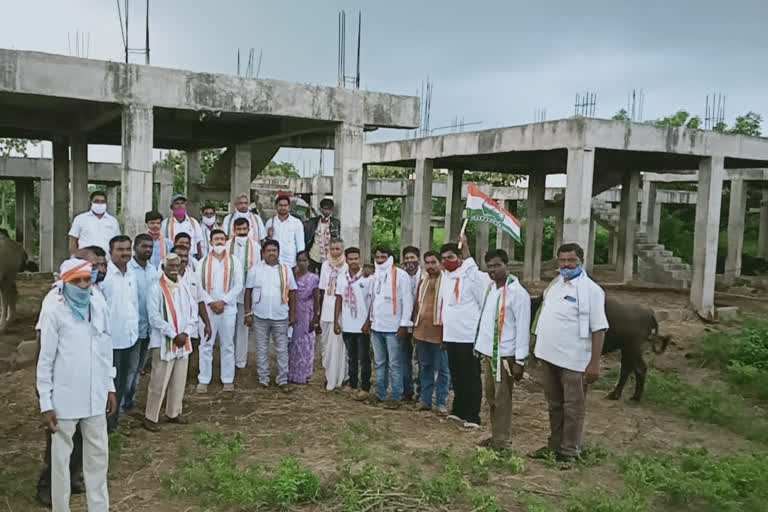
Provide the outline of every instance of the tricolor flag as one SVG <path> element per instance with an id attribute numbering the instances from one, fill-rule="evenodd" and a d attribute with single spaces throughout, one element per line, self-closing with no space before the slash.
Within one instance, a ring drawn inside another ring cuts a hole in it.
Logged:
<path id="1" fill-rule="evenodd" d="M 520 221 L 510 213 L 504 209 L 495 201 L 487 195 L 482 192 L 474 183 L 469 184 L 466 206 L 467 218 L 472 221 L 486 222 L 494 225 L 498 228 L 509 234 L 516 242 L 520 243 L 521 239 Z"/>
<path id="2" fill-rule="evenodd" d="M 307 213 L 309 209 L 309 204 L 300 197 L 298 196 L 291 196 L 291 214 L 296 217 L 303 221 L 305 220 Z"/>

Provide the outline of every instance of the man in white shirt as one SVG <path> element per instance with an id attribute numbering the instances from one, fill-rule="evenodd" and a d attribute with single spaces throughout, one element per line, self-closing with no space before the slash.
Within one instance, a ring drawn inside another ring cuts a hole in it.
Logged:
<path id="1" fill-rule="evenodd" d="M 201 247 L 201 258 L 208 254 L 210 251 L 210 235 L 214 229 L 221 229 L 217 222 L 215 208 L 210 205 L 205 205 L 202 210 L 202 215 L 200 227 L 201 235 L 200 245 Z"/>
<path id="2" fill-rule="evenodd" d="M 237 298 L 237 312 L 235 324 L 235 367 L 242 369 L 247 366 L 249 347 L 249 328 L 245 323 L 244 310 L 245 281 L 249 272 L 261 261 L 261 248 L 259 244 L 251 239 L 249 234 L 250 228 L 247 218 L 239 217 L 233 221 L 232 232 L 235 236 L 227 243 L 228 251 L 236 257 L 243 265 L 242 279 L 243 277 L 242 289 Z"/>
<path id="3" fill-rule="evenodd" d="M 403 381 L 400 343 L 408 336 L 407 330 L 412 324 L 411 320 L 413 301 L 409 276 L 405 271 L 395 266 L 391 250 L 382 244 L 375 249 L 375 273 L 373 277 L 372 304 L 368 319 L 362 331 L 371 334 L 376 370 L 376 401 L 385 401 L 385 407 L 391 409 L 399 408 L 401 404 Z M 389 400 L 385 400 L 390 377 L 391 377 L 391 392 Z"/>
<path id="4" fill-rule="evenodd" d="M 322 263 L 319 282 L 321 311 L 320 321 L 321 333 L 322 361 L 326 376 L 326 390 L 330 391 L 343 385 L 348 378 L 347 369 L 347 358 L 345 346 L 341 333 L 337 333 L 334 328 L 336 301 L 336 291 L 339 277 L 347 271 L 342 239 L 333 239 L 330 243 L 327 260 Z"/>
<path id="5" fill-rule="evenodd" d="M 294 275 L 290 267 L 279 260 L 280 246 L 277 241 L 270 239 L 264 242 L 262 253 L 263 260 L 248 275 L 245 296 L 245 320 L 248 326 L 253 327 L 257 351 L 259 381 L 263 387 L 268 387 L 270 382 L 269 361 L 269 350 L 270 336 L 274 341 L 278 366 L 277 385 L 284 389 L 288 382 L 289 362 L 288 349 L 289 337 L 289 328 L 296 324 L 296 292 L 297 286 Z"/>
<path id="6" fill-rule="evenodd" d="M 279 243 L 280 263 L 288 265 L 292 270 L 296 265 L 296 255 L 305 249 L 304 232 L 302 221 L 290 215 L 291 200 L 289 195 L 279 195 L 275 202 L 277 214 L 266 222 L 267 236 L 269 238 L 275 240 Z"/>
<path id="7" fill-rule="evenodd" d="M 147 227 L 147 234 L 153 239 L 153 249 L 151 258 L 151 262 L 154 268 L 158 270 L 167 253 L 168 255 L 173 247 L 173 242 L 165 237 L 162 230 L 163 216 L 158 212 L 154 211 L 150 211 L 145 213 L 145 223 Z"/>
<path id="8" fill-rule="evenodd" d="M 475 341 L 475 351 L 483 355 L 483 362 L 485 378 L 485 396 L 490 408 L 490 415 L 492 434 L 483 444 L 495 450 L 506 450 L 510 449 L 512 415 L 513 417 L 512 396 L 514 382 L 522 379 L 525 361 L 529 351 L 530 311 L 531 305 L 530 296 L 516 277 L 507 273 L 508 255 L 504 250 L 490 250 L 485 257 L 486 265 L 491 282 L 486 289 Z"/>
<path id="9" fill-rule="evenodd" d="M 202 292 L 202 284 L 197 273 L 189 266 L 189 249 L 186 247 L 176 246 L 171 251 L 180 257 L 180 266 L 179 273 L 182 283 L 186 286 L 192 297 L 198 305 L 198 320 L 197 329 L 193 329 L 193 332 L 189 333 L 193 340 L 193 347 L 199 347 L 199 342 L 201 338 L 208 339 L 211 335 L 211 326 L 210 321 Z"/>
<path id="10" fill-rule="evenodd" d="M 175 237 L 173 247 L 182 247 L 186 248 L 191 257 L 192 246 L 192 242 L 191 236 L 187 233 L 178 233 Z M 190 257 L 187 266 L 191 268 L 192 271 L 197 272 L 200 261 L 196 258 Z M 211 252 L 203 254 L 203 258 Z"/>
<path id="11" fill-rule="evenodd" d="M 190 235 L 191 240 L 190 255 L 194 258 L 200 259 L 203 256 L 200 244 L 202 235 L 198 221 L 188 215 L 186 207 L 186 198 L 181 194 L 177 194 L 171 197 L 171 216 L 163 220 L 161 229 L 164 236 L 175 244 L 176 235 L 180 233 L 186 233 Z"/>
<path id="12" fill-rule="evenodd" d="M 114 237 L 120 234 L 120 228 L 116 218 L 107 213 L 107 198 L 105 193 L 101 191 L 93 191 L 91 195 L 91 209 L 76 216 L 69 232 L 69 246 L 70 254 L 74 254 L 78 250 L 92 245 L 96 245 L 107 251 L 109 250 L 109 241 Z"/>
<path id="13" fill-rule="evenodd" d="M 234 224 L 235 220 L 241 218 L 247 220 L 248 224 L 248 231 L 247 236 L 253 241 L 260 244 L 266 237 L 267 232 L 261 217 L 257 214 L 248 210 L 249 202 L 248 195 L 242 194 L 236 198 L 234 203 L 235 211 L 224 218 L 222 229 L 227 233 L 230 238 L 234 238 L 235 234 L 234 229 Z"/>
<path id="14" fill-rule="evenodd" d="M 441 282 L 440 299 L 443 328 L 443 341 L 446 347 L 454 395 L 451 414 L 448 419 L 464 422 L 465 429 L 474 430 L 479 428 L 482 397 L 482 384 L 479 358 L 474 354 L 474 341 L 482 304 L 490 279 L 487 274 L 481 271 L 470 254 L 466 241 L 466 237 L 462 234 L 460 250 L 457 244 L 449 243 L 442 246 L 440 251 L 443 267 L 446 271 Z"/>
<path id="15" fill-rule="evenodd" d="M 365 277 L 360 266 L 360 250 L 354 246 L 345 250 L 345 257 L 348 268 L 339 275 L 336 288 L 334 333 L 342 335 L 346 349 L 349 380 L 349 385 L 354 393 L 353 398 L 358 401 L 366 400 L 369 396 L 371 380 L 370 335 L 362 333 L 362 328 L 368 316 L 373 280 L 371 276 Z"/>
<path id="16" fill-rule="evenodd" d="M 70 459 L 73 449 L 73 436 L 78 425 L 83 436 L 83 465 L 89 511 L 109 511 L 109 500 L 107 482 L 108 456 L 108 443 L 105 410 L 109 416 L 117 413 L 110 339 L 110 314 L 103 302 L 91 299 L 92 267 L 88 261 L 72 258 L 62 264 L 58 291 L 60 295 L 43 310 L 41 316 L 41 344 L 36 373 L 36 379 L 43 425 L 52 433 L 51 454 L 51 489 L 52 507 L 54 511 L 68 511 L 70 494 Z"/>
<path id="17" fill-rule="evenodd" d="M 580 457 L 586 402 L 586 385 L 595 382 L 599 377 L 601 355 L 605 333 L 609 326 L 605 312 L 605 299 L 603 290 L 588 277 L 582 266 L 583 250 L 578 244 L 568 243 L 558 247 L 558 260 L 560 275 L 553 280 L 544 292 L 539 312 L 532 329 L 536 336 L 535 357 L 542 362 L 545 395 L 549 404 L 550 434 L 548 445 L 531 455 L 537 457 L 549 457 L 554 452 L 557 459 L 568 467 Z"/>
<path id="18" fill-rule="evenodd" d="M 199 351 L 199 369 L 197 393 L 206 393 L 212 378 L 213 352 L 215 341 L 218 335 L 220 351 L 221 379 L 224 391 L 234 391 L 235 357 L 234 337 L 237 308 L 237 298 L 243 287 L 242 264 L 234 255 L 226 250 L 227 236 L 222 230 L 216 230 L 211 233 L 212 250 L 199 264 L 197 270 L 198 277 L 202 285 L 202 292 L 211 324 L 211 337 L 201 339 Z"/>
<path id="19" fill-rule="evenodd" d="M 151 432 L 160 431 L 158 423 L 163 399 L 166 398 L 166 415 L 170 423 L 187 424 L 181 415 L 189 358 L 192 349 L 191 336 L 197 330 L 198 308 L 197 303 L 179 276 L 181 260 L 177 254 L 171 252 L 165 259 L 163 266 L 163 274 L 154 282 L 148 298 L 148 313 L 151 330 L 150 348 L 152 356 L 152 367 L 145 411 L 144 427 Z"/>
<path id="20" fill-rule="evenodd" d="M 403 372 L 403 401 L 412 401 L 414 394 L 413 365 L 413 328 L 409 326 L 407 337 L 401 343 L 401 357 Z M 420 250 L 413 246 L 407 246 L 402 251 L 402 260 L 404 268 L 409 277 L 409 282 L 412 292 L 412 297 L 415 304 L 417 289 L 422 277 L 422 271 L 420 265 Z"/>
<path id="21" fill-rule="evenodd" d="M 115 385 L 118 404 L 121 404 L 130 387 L 131 381 L 139 365 L 140 346 L 137 342 L 139 317 L 138 294 L 134 271 L 127 265 L 132 255 L 130 238 L 122 234 L 110 240 L 110 250 L 111 260 L 108 264 L 107 275 L 101 287 L 111 314 L 113 361 L 116 370 Z M 111 433 L 118 425 L 118 413 L 108 419 L 108 428 Z"/>

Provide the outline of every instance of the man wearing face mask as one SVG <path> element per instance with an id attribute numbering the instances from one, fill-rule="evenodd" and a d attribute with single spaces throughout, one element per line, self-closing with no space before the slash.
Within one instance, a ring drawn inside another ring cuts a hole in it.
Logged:
<path id="1" fill-rule="evenodd" d="M 605 332 L 609 327 L 605 311 L 605 299 L 603 290 L 589 278 L 582 266 L 584 255 L 583 250 L 578 244 L 568 243 L 558 247 L 559 274 L 543 292 L 542 302 L 531 330 L 536 335 L 535 356 L 542 363 L 545 396 L 549 404 L 550 434 L 548 445 L 531 454 L 534 458 L 548 458 L 553 454 L 567 468 L 580 457 L 586 402 L 586 385 L 598 380 L 600 372 L 600 360 Z"/>
<path id="2" fill-rule="evenodd" d="M 261 218 L 258 214 L 249 211 L 249 197 L 245 194 L 241 194 L 236 199 L 234 205 L 236 210 L 224 218 L 222 229 L 226 232 L 230 239 L 236 236 L 234 228 L 234 224 L 237 219 L 246 219 L 248 228 L 247 236 L 254 242 L 259 243 L 265 239 L 267 234 L 264 224 Z"/>
<path id="3" fill-rule="evenodd" d="M 201 226 L 200 228 L 202 237 L 200 241 L 201 249 L 201 254 L 203 257 L 210 252 L 210 235 L 214 229 L 221 229 L 216 220 L 215 208 L 210 205 L 205 205 L 202 210 Z"/>
<path id="4" fill-rule="evenodd" d="M 108 441 L 105 410 L 110 417 L 118 412 L 113 376 L 110 314 L 106 305 L 91 294 L 92 268 L 89 261 L 73 258 L 62 263 L 59 281 L 57 285 L 59 296 L 41 315 L 41 347 L 36 370 L 36 382 L 43 424 L 51 434 L 51 500 L 53 510 L 69 510 L 70 489 L 70 458 L 73 452 L 73 438 L 79 426 L 83 440 L 83 465 L 88 507 L 90 511 L 105 511 L 110 508 L 107 484 L 108 454 Z"/>
<path id="5" fill-rule="evenodd" d="M 201 243 L 202 234 L 198 221 L 188 215 L 186 204 L 186 197 L 181 194 L 176 194 L 171 199 L 171 216 L 163 220 L 161 231 L 164 237 L 170 241 L 175 241 L 176 236 L 180 233 L 185 233 L 189 234 L 191 241 L 190 256 L 199 259 L 206 255 L 202 253 Z"/>
<path id="6" fill-rule="evenodd" d="M 412 401 L 414 394 L 413 367 L 413 328 L 409 326 L 407 337 L 401 341 L 401 359 L 403 371 L 403 401 Z M 417 290 L 422 277 L 422 271 L 420 265 L 420 250 L 413 246 L 406 246 L 402 252 L 402 259 L 404 268 L 409 277 L 413 300 L 415 304 Z"/>
<path id="7" fill-rule="evenodd" d="M 340 220 L 332 216 L 334 205 L 333 199 L 325 198 L 320 201 L 320 215 L 312 218 L 308 221 L 304 231 L 305 245 L 310 257 L 310 271 L 317 273 L 319 272 L 323 262 L 327 260 L 331 240 L 340 238 Z"/>
<path id="8" fill-rule="evenodd" d="M 105 251 L 109 251 L 109 241 L 115 236 L 120 235 L 120 228 L 116 218 L 107 213 L 107 197 L 103 191 L 93 191 L 91 195 L 91 209 L 76 216 L 69 232 L 69 250 L 71 256 L 79 249 L 94 245 L 101 247 Z"/>
<path id="9" fill-rule="evenodd" d="M 242 275 L 242 288 L 237 298 L 237 312 L 235 324 L 235 367 L 243 370 L 247 365 L 249 346 L 249 327 L 245 324 L 244 311 L 245 282 L 248 274 L 261 260 L 261 250 L 259 244 L 250 238 L 250 226 L 247 218 L 239 217 L 233 221 L 233 232 L 234 236 L 227 244 L 227 249 L 229 253 L 234 255 L 237 260 L 242 263 L 243 270 Z"/>

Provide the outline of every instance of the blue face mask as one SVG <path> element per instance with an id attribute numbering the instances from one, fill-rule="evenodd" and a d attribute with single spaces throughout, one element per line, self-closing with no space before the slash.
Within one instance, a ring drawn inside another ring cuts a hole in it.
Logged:
<path id="1" fill-rule="evenodd" d="M 581 263 L 577 268 L 573 269 L 565 268 L 560 268 L 559 271 L 560 274 L 564 279 L 569 280 L 573 279 L 581 275 L 583 269 Z"/>
<path id="2" fill-rule="evenodd" d="M 97 282 L 98 281 L 99 273 L 98 269 L 94 268 L 92 270 L 91 283 L 93 284 Z"/>
<path id="3" fill-rule="evenodd" d="M 82 321 L 86 321 L 88 317 L 88 312 L 91 299 L 91 292 L 90 288 L 82 289 L 78 286 L 67 283 L 64 283 L 62 290 L 62 294 L 76 317 Z"/>

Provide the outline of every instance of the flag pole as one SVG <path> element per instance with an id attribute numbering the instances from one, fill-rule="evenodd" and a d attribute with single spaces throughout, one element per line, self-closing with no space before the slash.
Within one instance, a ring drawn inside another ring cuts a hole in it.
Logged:
<path id="1" fill-rule="evenodd" d="M 458 247 L 460 250 L 462 247 L 462 239 L 466 229 L 468 221 L 468 217 L 465 217 L 464 220 L 459 236 Z"/>

